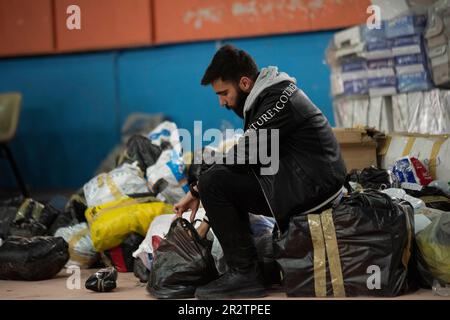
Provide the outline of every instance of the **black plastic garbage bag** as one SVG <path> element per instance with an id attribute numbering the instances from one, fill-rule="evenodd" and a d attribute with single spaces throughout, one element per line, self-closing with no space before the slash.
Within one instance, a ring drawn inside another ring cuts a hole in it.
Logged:
<path id="1" fill-rule="evenodd" d="M 379 296 L 396 296 L 409 290 L 407 273 L 410 260 L 414 230 L 413 209 L 409 203 L 393 200 L 385 194 L 374 190 L 366 190 L 365 192 L 355 193 L 343 200 L 336 208 L 327 210 L 320 214 L 299 215 L 291 218 L 288 230 L 275 243 L 275 256 L 283 274 L 283 283 L 288 296 L 356 296 L 360 295 Z"/>
<path id="2" fill-rule="evenodd" d="M 118 275 L 117 270 L 113 267 L 104 268 L 99 270 L 93 274 L 86 280 L 85 285 L 86 289 L 98 292 L 107 292 L 111 291 L 116 288 L 117 284 L 116 283 Z"/>
<path id="3" fill-rule="evenodd" d="M 154 254 L 154 258 L 149 281 L 147 285 L 148 292 L 157 298 L 164 299 L 193 298 L 197 287 L 208 283 L 218 277 L 218 275 L 211 252 L 212 243 L 205 239 L 201 239 L 196 230 L 188 220 L 182 218 L 178 218 L 173 221 L 166 237 L 161 242 Z"/>
<path id="4" fill-rule="evenodd" d="M 259 266 L 263 273 L 264 286 L 269 287 L 272 285 L 280 283 L 280 275 L 279 268 L 276 262 L 274 254 L 274 247 L 273 238 L 271 233 L 266 233 L 254 239 L 257 252 Z"/>
<path id="5" fill-rule="evenodd" d="M 389 170 L 379 169 L 375 166 L 371 166 L 363 169 L 362 171 L 356 169 L 352 170 L 347 176 L 346 180 L 358 183 L 365 189 L 370 189 L 383 190 L 389 188 L 398 188 L 400 184 L 399 185 L 398 178 Z"/>
<path id="6" fill-rule="evenodd" d="M 10 236 L 0 247 L 0 279 L 7 280 L 20 280 L 35 281 L 53 278 L 64 266 L 69 259 L 68 244 L 60 237 L 38 236 L 29 238 Z"/>
<path id="7" fill-rule="evenodd" d="M 144 264 L 140 258 L 135 258 L 133 272 L 136 277 L 143 283 L 147 283 L 149 279 L 150 273 L 150 272 Z"/>
<path id="8" fill-rule="evenodd" d="M 431 208 L 440 210 L 445 211 L 450 211 L 450 199 L 443 191 L 438 188 L 425 186 L 420 191 L 416 190 L 404 189 L 408 194 L 414 197 L 419 198 L 424 201 L 426 206 Z"/>
<path id="9" fill-rule="evenodd" d="M 105 256 L 109 259 L 111 264 L 116 268 L 118 272 L 133 272 L 135 259 L 132 255 L 133 252 L 137 250 L 144 239 L 144 237 L 139 234 L 135 233 L 131 233 L 119 246 L 115 247 L 104 252 Z"/>
<path id="10" fill-rule="evenodd" d="M 5 201 L 0 204 L 0 237 L 5 239 L 9 236 L 18 236 L 29 237 L 45 235 L 49 235 L 49 229 L 60 213 L 59 211 L 48 204 L 45 204 L 29 198 L 18 197 Z"/>
<path id="11" fill-rule="evenodd" d="M 161 149 L 159 146 L 155 145 L 147 138 L 143 136 L 139 135 L 133 135 L 128 141 L 125 149 L 118 158 L 116 166 L 119 166 L 124 163 L 134 163 L 136 160 L 140 169 L 145 173 L 147 168 L 155 164 L 161 154 Z"/>
<path id="12" fill-rule="evenodd" d="M 64 206 L 64 210 L 57 217 L 51 226 L 49 230 L 49 235 L 54 235 L 58 229 L 67 227 L 75 225 L 80 223 L 87 222 L 85 215 L 85 212 L 87 208 L 86 200 L 84 194 L 83 188 L 80 188 L 73 194 L 71 196 Z"/>

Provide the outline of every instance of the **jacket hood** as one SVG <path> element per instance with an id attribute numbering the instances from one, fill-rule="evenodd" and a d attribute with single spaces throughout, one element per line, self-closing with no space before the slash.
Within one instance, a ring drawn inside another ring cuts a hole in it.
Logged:
<path id="1" fill-rule="evenodd" d="M 252 108 L 255 101 L 261 92 L 267 88 L 284 81 L 290 81 L 296 84 L 296 78 L 290 77 L 287 73 L 278 71 L 278 67 L 274 66 L 268 66 L 270 67 L 262 68 L 256 80 L 254 85 L 245 102 L 244 108 L 243 113 L 244 111 L 244 119 L 247 112 Z"/>

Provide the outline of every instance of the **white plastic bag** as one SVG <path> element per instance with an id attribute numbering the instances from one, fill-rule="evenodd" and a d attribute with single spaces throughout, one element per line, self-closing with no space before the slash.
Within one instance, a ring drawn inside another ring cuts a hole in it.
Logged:
<path id="1" fill-rule="evenodd" d="M 148 138 L 150 139 L 153 144 L 160 146 L 164 143 L 170 143 L 171 147 L 176 150 L 180 155 L 182 151 L 179 135 L 178 129 L 175 123 L 168 121 L 164 121 L 148 134 Z"/>
<path id="2" fill-rule="evenodd" d="M 62 237 L 69 245 L 69 250 L 70 258 L 66 265 L 67 266 L 75 265 L 81 268 L 88 268 L 96 262 L 98 258 L 98 254 L 95 250 L 90 236 L 90 232 L 87 223 L 84 222 L 79 224 L 72 226 L 61 228 L 56 231 L 55 237 Z"/>
<path id="3" fill-rule="evenodd" d="M 141 170 L 140 170 L 136 161 L 132 164 L 124 163 L 123 165 L 107 173 L 103 173 L 90 180 L 87 184 L 84 185 L 84 193 L 88 207 L 97 206 L 111 201 L 120 199 L 126 195 L 138 193 L 144 193 L 149 192 L 149 188 Z"/>
<path id="4" fill-rule="evenodd" d="M 419 209 L 427 207 L 426 206 L 423 200 L 408 195 L 405 191 L 405 190 L 397 188 L 388 188 L 390 189 L 385 189 L 380 192 L 382 192 L 389 195 L 391 198 L 395 198 L 404 200 L 409 202 L 413 207 L 416 213 Z"/>
<path id="5" fill-rule="evenodd" d="M 133 258 L 140 258 L 149 271 L 151 268 L 151 263 L 152 255 L 154 250 L 153 245 L 153 241 L 158 240 L 153 237 L 164 238 L 170 228 L 171 224 L 177 216 L 174 214 L 164 214 L 154 218 L 148 230 L 145 238 L 138 248 L 133 254 Z M 195 219 L 203 220 L 206 211 L 202 208 L 198 208 Z M 190 219 L 191 212 L 189 211 L 183 214 L 182 217 L 188 220 Z"/>
<path id="6" fill-rule="evenodd" d="M 154 192 L 156 192 L 158 188 L 162 188 L 157 196 L 164 201 L 173 204 L 177 203 L 189 191 L 189 187 L 187 183 L 187 178 L 185 172 L 185 166 L 184 161 L 180 154 L 174 149 L 170 149 L 162 152 L 157 162 L 152 166 L 148 167 L 146 173 L 150 189 Z M 161 179 L 168 183 L 165 187 L 159 184 Z"/>

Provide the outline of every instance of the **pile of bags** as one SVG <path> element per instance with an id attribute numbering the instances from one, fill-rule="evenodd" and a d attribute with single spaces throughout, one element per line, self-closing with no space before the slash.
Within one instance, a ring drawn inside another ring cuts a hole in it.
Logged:
<path id="1" fill-rule="evenodd" d="M 354 170 L 348 175 L 347 180 L 353 187 L 361 191 L 370 188 L 381 190 L 395 201 L 402 200 L 410 204 L 414 211 L 414 228 L 411 261 L 408 273 L 411 279 L 423 288 L 429 288 L 436 284 L 445 286 L 450 283 L 450 271 L 448 267 L 450 262 L 450 184 L 439 180 L 434 180 L 424 164 L 415 157 L 405 156 L 397 159 L 389 171 L 372 167 L 359 171 Z M 369 177 L 368 181 L 362 177 Z M 386 177 L 380 180 L 382 176 Z"/>
<path id="2" fill-rule="evenodd" d="M 33 281 L 49 279 L 55 276 L 64 266 L 69 258 L 68 244 L 63 238 L 56 236 L 52 236 L 51 231 L 56 219 L 60 212 L 49 204 L 42 203 L 29 198 L 18 197 L 0 203 L 0 279 L 5 280 L 24 280 Z"/>

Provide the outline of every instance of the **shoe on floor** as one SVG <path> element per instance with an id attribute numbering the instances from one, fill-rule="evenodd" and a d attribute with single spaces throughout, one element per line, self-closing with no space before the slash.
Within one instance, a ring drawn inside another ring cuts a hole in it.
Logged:
<path id="1" fill-rule="evenodd" d="M 259 276 L 254 272 L 239 272 L 235 270 L 231 270 L 224 274 L 219 278 L 203 286 L 196 288 L 195 297 L 199 299 L 222 299 L 245 298 L 259 298 L 267 296 L 267 294 Z"/>

